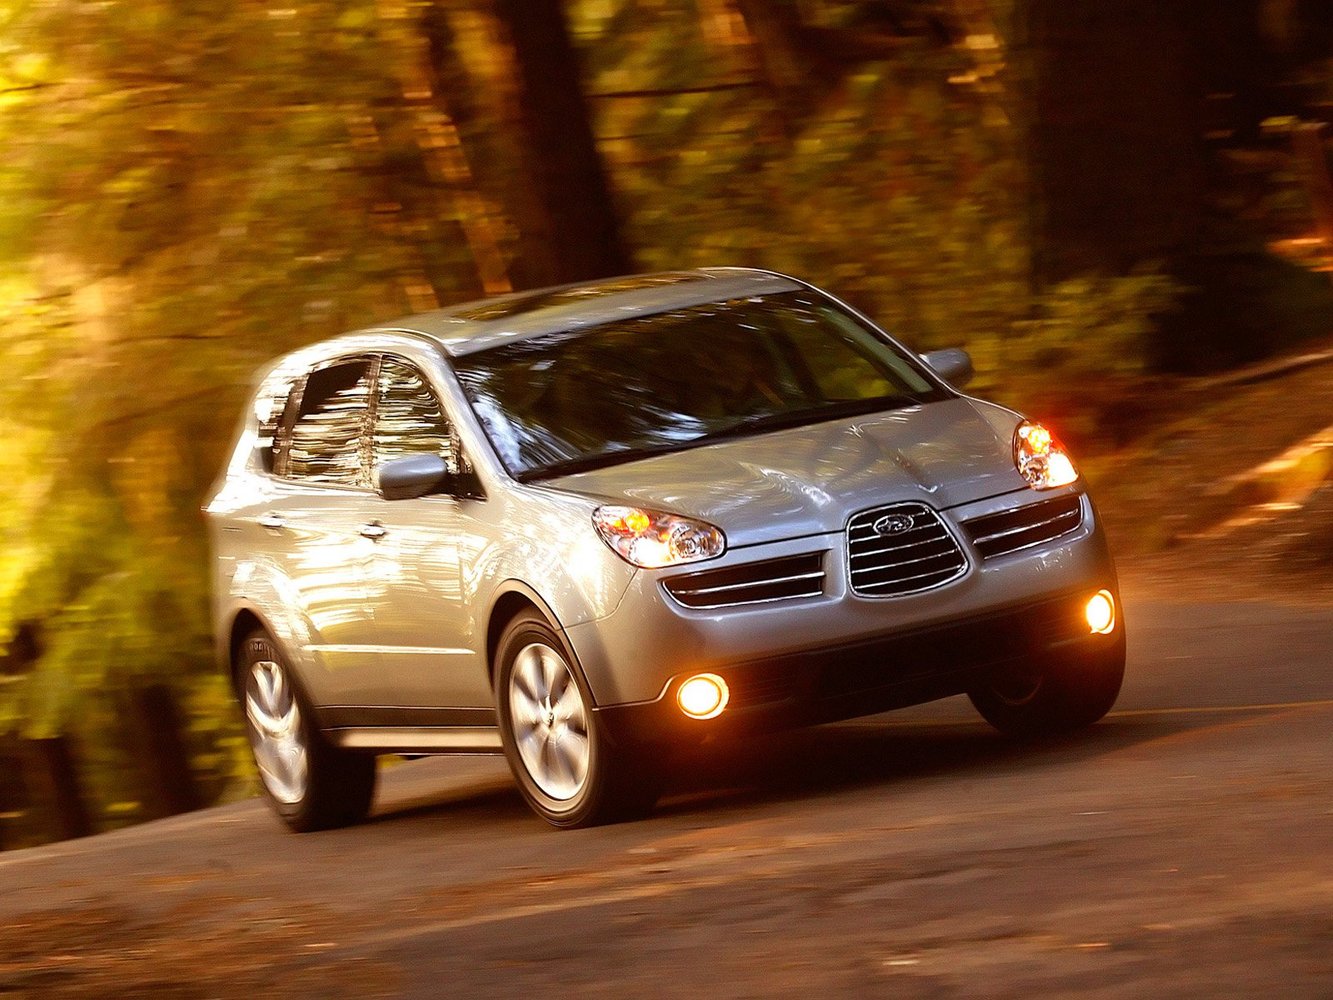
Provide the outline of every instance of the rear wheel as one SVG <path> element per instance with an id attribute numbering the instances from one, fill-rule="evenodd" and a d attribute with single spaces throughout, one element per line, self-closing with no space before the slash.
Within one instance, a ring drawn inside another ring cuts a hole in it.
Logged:
<path id="1" fill-rule="evenodd" d="M 656 769 L 651 768 L 642 753 L 612 740 L 593 708 L 591 695 L 560 639 L 550 625 L 533 611 L 516 617 L 503 632 L 496 651 L 495 692 L 498 718 L 506 757 L 525 800 L 536 813 L 558 828 L 589 826 L 645 813 L 651 809 L 660 791 Z"/>
<path id="2" fill-rule="evenodd" d="M 369 811 L 376 779 L 376 761 L 373 755 L 353 753 L 334 746 L 317 730 L 308 703 L 274 641 L 265 633 L 257 630 L 244 641 L 240 669 L 242 707 L 264 795 L 282 820 L 292 829 L 301 832 L 337 827 L 361 821 Z"/>
<path id="3" fill-rule="evenodd" d="M 1125 660 L 1125 644 L 1121 630 L 1119 635 L 1102 648 L 1070 658 L 1027 662 L 1004 668 L 991 676 L 985 684 L 969 692 L 970 699 L 982 716 L 996 728 L 1007 734 L 1023 737 L 1037 737 L 1068 732 L 1091 725 L 1103 717 L 1114 705 L 1122 684 Z"/>

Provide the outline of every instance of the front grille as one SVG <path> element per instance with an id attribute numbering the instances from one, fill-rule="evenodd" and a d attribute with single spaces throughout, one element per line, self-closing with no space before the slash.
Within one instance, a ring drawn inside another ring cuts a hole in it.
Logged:
<path id="1" fill-rule="evenodd" d="M 766 669 L 750 667 L 728 672 L 726 678 L 729 687 L 732 704 L 737 707 L 751 707 L 785 701 L 794 697 L 800 689 L 810 684 L 796 672 L 785 669 Z"/>
<path id="2" fill-rule="evenodd" d="M 963 525 L 973 544 L 984 559 L 1012 552 L 1052 540 L 1077 529 L 1082 521 L 1082 505 L 1079 495 L 1067 495 L 967 520 Z"/>
<path id="3" fill-rule="evenodd" d="M 821 697 L 839 697 L 867 692 L 889 684 L 909 682 L 916 679 L 979 671 L 1010 662 L 1029 660 L 1061 644 L 1088 635 L 1077 602 L 1066 597 L 902 633 L 841 650 L 825 658 L 818 676 L 818 692 Z"/>
<path id="4" fill-rule="evenodd" d="M 817 552 L 767 560 L 672 577 L 663 581 L 664 589 L 679 603 L 690 608 L 717 608 L 818 596 L 824 594 L 825 572 L 823 565 L 824 552 Z"/>
<path id="5" fill-rule="evenodd" d="M 895 597 L 921 592 L 954 580 L 966 571 L 966 559 L 954 538 L 934 510 L 922 503 L 901 503 L 861 512 L 853 516 L 848 527 L 849 572 L 851 589 L 856 594 L 869 597 Z"/>
<path id="6" fill-rule="evenodd" d="M 819 705 L 842 704 L 855 711 L 833 710 L 827 718 L 858 714 L 864 698 L 906 688 L 909 692 L 924 684 L 937 685 L 932 697 L 965 691 L 974 678 L 1009 663 L 1036 659 L 1089 635 L 1082 613 L 1083 596 L 1048 599 L 935 625 L 916 628 L 847 645 L 788 654 L 718 670 L 731 686 L 732 704 L 738 708 L 769 706 L 783 701 L 808 703 L 816 716 L 821 715 Z M 909 704 L 919 699 L 909 693 L 899 704 Z"/>

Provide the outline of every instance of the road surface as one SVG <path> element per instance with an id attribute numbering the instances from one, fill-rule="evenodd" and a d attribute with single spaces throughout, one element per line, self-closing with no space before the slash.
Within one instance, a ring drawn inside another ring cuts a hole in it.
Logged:
<path id="1" fill-rule="evenodd" d="M 498 759 L 434 759 L 389 768 L 371 822 L 357 828 L 305 836 L 288 835 L 256 800 L 78 841 L 0 855 L 0 997 L 825 997 L 1333 997 L 1333 611 L 1263 603 L 1173 604 L 1136 597 L 1129 589 L 1130 673 L 1117 711 L 1087 733 L 1037 745 L 1014 745 L 989 730 L 962 700 L 781 736 L 697 758 L 650 820 L 587 831 L 553 832 L 526 811 Z"/>

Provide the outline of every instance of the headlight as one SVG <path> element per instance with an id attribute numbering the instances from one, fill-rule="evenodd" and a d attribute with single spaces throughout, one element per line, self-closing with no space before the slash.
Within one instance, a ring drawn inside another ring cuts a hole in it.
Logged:
<path id="1" fill-rule="evenodd" d="M 719 529 L 707 523 L 686 517 L 625 506 L 602 506 L 593 511 L 593 523 L 603 540 L 619 555 L 631 564 L 644 568 L 656 568 L 699 561 L 720 556 L 725 550 L 725 537 Z"/>
<path id="2" fill-rule="evenodd" d="M 1016 430 L 1014 440 L 1014 459 L 1018 470 L 1034 489 L 1048 489 L 1068 485 L 1076 481 L 1079 475 L 1071 459 L 1063 447 L 1046 428 L 1035 422 L 1023 421 Z"/>

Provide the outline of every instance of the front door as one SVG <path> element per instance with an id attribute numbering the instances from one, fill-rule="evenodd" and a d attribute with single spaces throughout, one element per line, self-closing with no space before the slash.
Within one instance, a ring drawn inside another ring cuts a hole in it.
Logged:
<path id="1" fill-rule="evenodd" d="M 406 708 L 478 709 L 490 707 L 491 695 L 484 657 L 484 644 L 463 594 L 463 571 L 469 555 L 469 509 L 482 500 L 432 495 L 416 499 L 389 501 L 376 497 L 375 521 L 380 533 L 367 574 L 384 671 Z M 424 454 L 441 455 L 456 472 L 466 463 L 441 403 L 424 375 L 412 364 L 387 356 L 381 360 L 371 440 L 372 470 L 396 458 Z M 450 721 L 462 724 L 474 721 L 465 710 Z"/>

